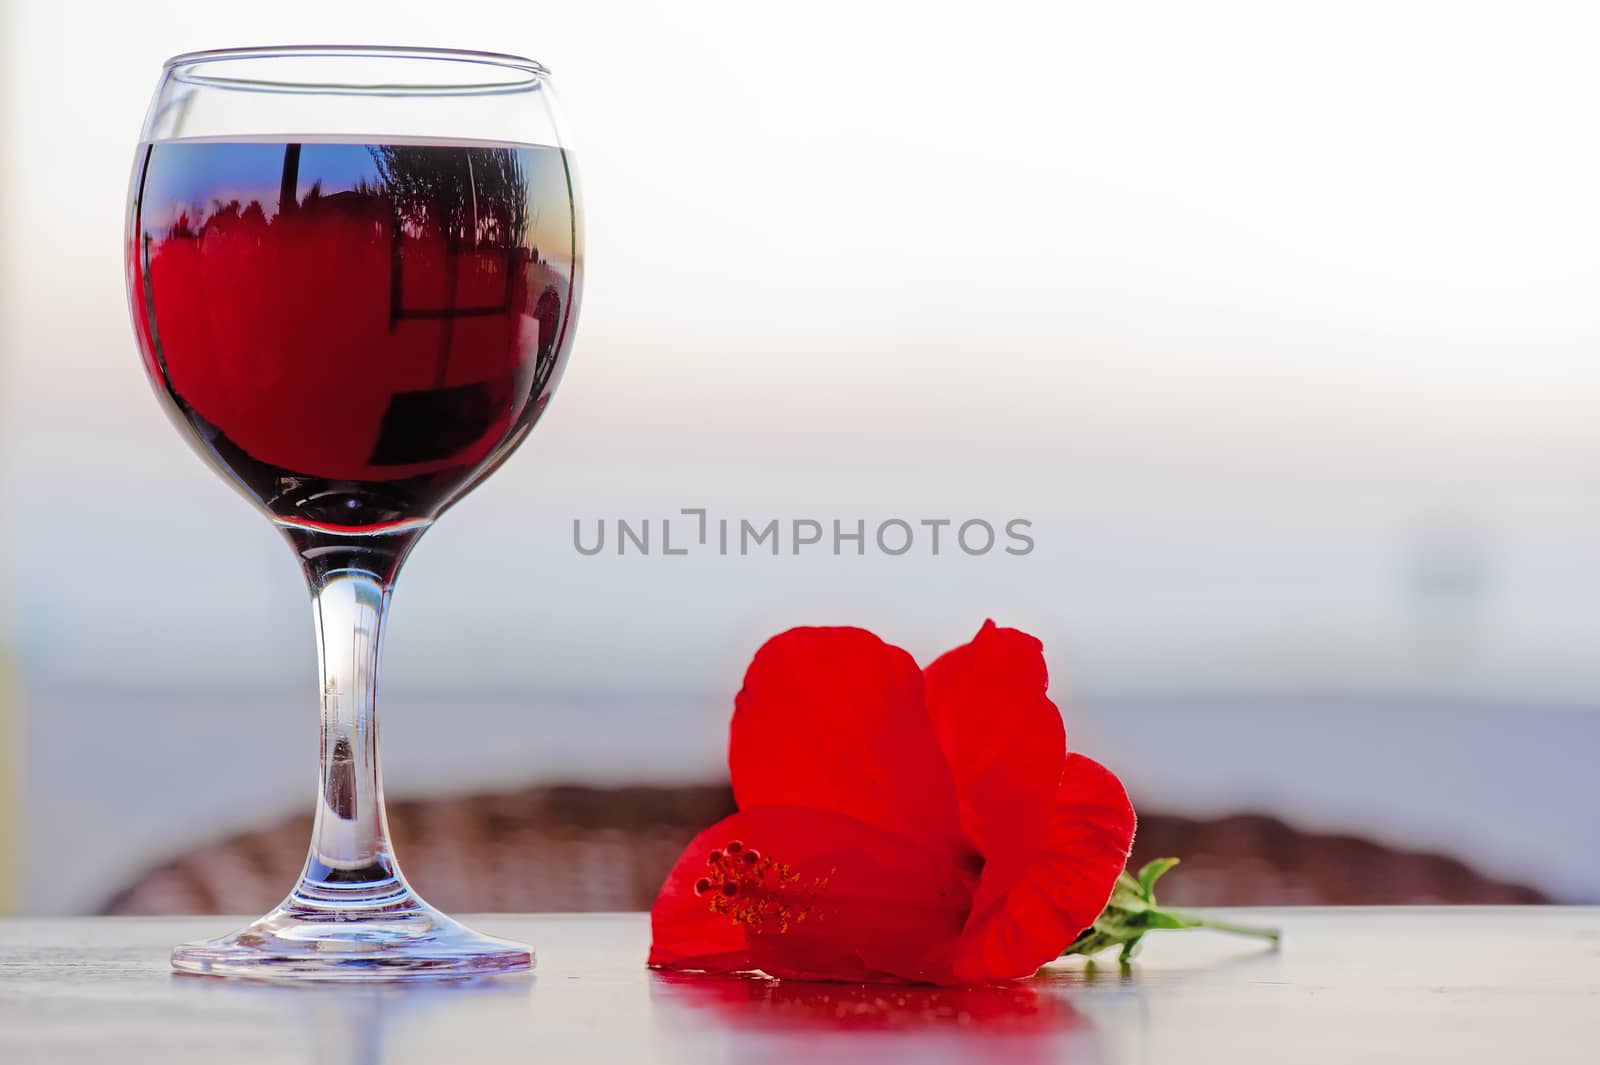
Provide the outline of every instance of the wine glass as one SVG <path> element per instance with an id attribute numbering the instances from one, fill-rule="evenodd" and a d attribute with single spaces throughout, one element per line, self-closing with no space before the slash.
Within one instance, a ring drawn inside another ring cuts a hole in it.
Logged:
<path id="1" fill-rule="evenodd" d="M 529 968 L 529 948 L 478 934 L 429 906 L 407 885 L 391 850 L 383 805 L 375 705 L 384 613 L 402 560 L 437 516 L 504 461 L 537 422 L 560 377 L 576 320 L 583 261 L 579 202 L 545 67 L 511 55 L 429 49 L 331 46 L 222 50 L 181 55 L 167 62 L 143 129 L 130 186 L 126 254 L 131 314 L 148 374 L 171 419 L 200 455 L 270 518 L 296 551 L 312 597 L 321 682 L 320 768 L 313 838 L 301 879 L 278 908 L 230 937 L 176 947 L 171 964 L 183 972 L 267 978 L 388 979 L 467 975 Z"/>

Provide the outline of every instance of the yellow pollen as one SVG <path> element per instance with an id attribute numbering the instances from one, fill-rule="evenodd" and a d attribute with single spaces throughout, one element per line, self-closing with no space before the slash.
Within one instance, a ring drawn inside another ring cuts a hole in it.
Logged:
<path id="1" fill-rule="evenodd" d="M 750 929 L 784 933 L 813 914 L 813 901 L 827 887 L 828 877 L 817 878 L 809 888 L 800 888 L 801 878 L 791 866 L 733 841 L 730 845 L 711 851 L 707 860 L 706 890 L 695 892 L 707 899 L 710 910 Z"/>

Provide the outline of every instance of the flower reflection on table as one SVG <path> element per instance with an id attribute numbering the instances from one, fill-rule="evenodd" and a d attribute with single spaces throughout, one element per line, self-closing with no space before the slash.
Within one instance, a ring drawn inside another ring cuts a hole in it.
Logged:
<path id="1" fill-rule="evenodd" d="M 1096 1063 L 1109 1060 L 1109 1053 L 1091 1021 L 1071 1005 L 1069 988 L 1083 978 L 1080 969 L 1046 971 L 1034 980 L 958 987 L 879 983 L 871 984 L 776 980 L 757 976 L 710 976 L 659 971 L 651 974 L 650 993 L 661 1024 L 726 1039 L 727 1060 L 773 1062 L 826 1060 L 846 1065 L 851 1062 L 1000 1060 L 1021 1065 L 1036 1062 Z"/>

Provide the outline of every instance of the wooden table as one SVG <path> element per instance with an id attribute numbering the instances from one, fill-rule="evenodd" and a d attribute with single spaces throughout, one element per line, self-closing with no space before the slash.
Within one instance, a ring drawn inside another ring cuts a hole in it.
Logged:
<path id="1" fill-rule="evenodd" d="M 1253 911 L 1238 918 L 1281 924 L 1286 942 L 1276 954 L 1244 940 L 1198 931 L 1154 934 L 1132 969 L 1071 959 L 1014 985 L 959 990 L 790 983 L 656 974 L 643 968 L 649 928 L 643 915 L 485 916 L 471 922 L 485 931 L 533 943 L 540 956 L 537 975 L 468 986 L 279 986 L 172 975 L 165 965 L 171 943 L 229 930 L 241 922 L 212 918 L 25 919 L 0 922 L 0 1063 L 27 1063 L 432 1063 L 717 1063 L 1042 1062 L 1220 1063 L 1225 1062 L 1600 1062 L 1600 909 L 1506 908 Z"/>

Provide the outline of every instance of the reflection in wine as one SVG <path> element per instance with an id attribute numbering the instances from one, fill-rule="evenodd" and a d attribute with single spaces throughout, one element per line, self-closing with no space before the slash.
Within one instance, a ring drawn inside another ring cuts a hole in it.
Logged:
<path id="1" fill-rule="evenodd" d="M 574 253 L 577 225 L 567 160 L 561 149 L 523 145 L 366 144 L 179 141 L 144 148 L 129 250 L 135 317 L 150 370 L 177 420 L 218 467 L 281 522 L 312 528 L 371 531 L 433 518 L 509 452 L 542 412 L 566 356 L 581 267 Z"/>

